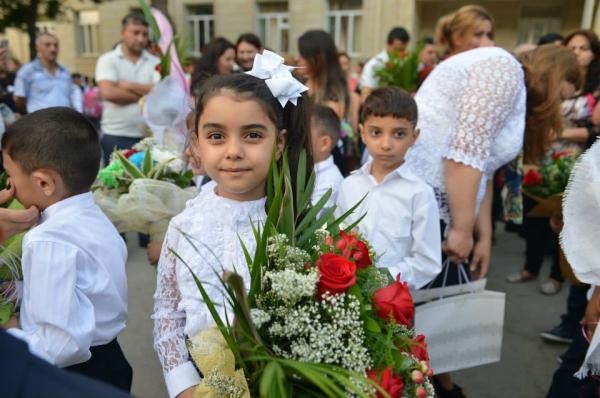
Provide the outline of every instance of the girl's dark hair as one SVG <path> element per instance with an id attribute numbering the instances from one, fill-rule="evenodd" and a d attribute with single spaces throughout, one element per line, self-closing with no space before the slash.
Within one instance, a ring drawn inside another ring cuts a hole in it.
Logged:
<path id="1" fill-rule="evenodd" d="M 295 189 L 299 158 L 301 152 L 305 149 L 307 156 L 306 172 L 307 180 L 313 169 L 313 164 L 310 149 L 310 130 L 309 111 L 310 101 L 305 92 L 295 106 L 289 101 L 284 108 L 273 95 L 264 80 L 245 73 L 237 73 L 229 75 L 217 75 L 204 82 L 196 97 L 195 122 L 196 127 L 208 101 L 215 96 L 224 93 L 228 93 L 243 100 L 253 100 L 260 104 L 278 131 L 285 129 L 287 133 L 286 147 L 292 181 L 292 188 Z M 281 159 L 279 163 L 281 167 Z"/>
<path id="2" fill-rule="evenodd" d="M 317 104 L 323 104 L 328 101 L 332 101 L 340 103 L 344 109 L 344 113 L 348 113 L 350 106 L 350 95 L 346 79 L 339 63 L 338 54 L 335 44 L 331 36 L 326 32 L 322 30 L 310 30 L 298 38 L 298 48 L 301 55 L 308 63 L 312 77 L 315 83 L 311 96 Z"/>
<path id="3" fill-rule="evenodd" d="M 195 63 L 191 81 L 191 91 L 195 94 L 198 90 L 200 85 L 207 79 L 218 74 L 218 62 L 220 57 L 224 54 L 226 50 L 231 49 L 235 50 L 235 46 L 228 40 L 222 37 L 217 37 L 210 42 L 207 46 L 202 49 L 202 57 Z"/>
<path id="4" fill-rule="evenodd" d="M 244 42 L 248 43 L 253 46 L 259 50 L 262 49 L 262 44 L 260 39 L 256 34 L 252 33 L 245 33 L 241 35 L 240 34 L 235 46 L 237 50 L 237 46 L 238 47 L 240 43 Z"/>
<path id="5" fill-rule="evenodd" d="M 590 30 L 584 30 L 578 30 L 571 33 L 563 39 L 563 45 L 567 46 L 569 42 L 576 36 L 582 36 L 586 38 L 594 57 L 587 69 L 584 85 L 582 90 L 582 94 L 586 94 L 594 92 L 600 84 L 600 41 L 596 33 Z"/>

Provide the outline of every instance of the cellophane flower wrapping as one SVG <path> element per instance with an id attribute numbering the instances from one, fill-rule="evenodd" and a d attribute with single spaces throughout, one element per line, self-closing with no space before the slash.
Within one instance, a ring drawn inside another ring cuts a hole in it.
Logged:
<path id="1" fill-rule="evenodd" d="M 128 150 L 114 151 L 110 164 L 99 171 L 97 182 L 93 188 L 95 201 L 109 218 L 120 232 L 138 232 L 151 235 L 153 240 L 163 240 L 170 219 L 184 209 L 186 202 L 195 196 L 197 190 L 191 186 L 192 172 L 186 169 L 186 163 L 179 152 L 159 144 L 152 138 L 147 138 Z"/>

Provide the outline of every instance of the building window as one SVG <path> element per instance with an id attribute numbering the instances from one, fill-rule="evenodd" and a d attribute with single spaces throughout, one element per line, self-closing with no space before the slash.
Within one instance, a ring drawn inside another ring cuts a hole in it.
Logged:
<path id="1" fill-rule="evenodd" d="M 88 11 L 82 11 L 78 14 L 77 23 L 77 41 L 78 51 L 80 55 L 93 55 L 98 54 L 98 36 L 99 16 L 99 12 L 95 10 L 90 10 Z"/>
<path id="2" fill-rule="evenodd" d="M 290 45 L 290 32 L 288 2 L 263 2 L 258 4 L 257 25 L 257 32 L 263 43 L 264 47 L 279 53 L 289 53 Z"/>
<path id="3" fill-rule="evenodd" d="M 188 27 L 193 42 L 192 55 L 197 56 L 201 56 L 201 50 L 214 38 L 214 19 L 212 6 L 208 5 L 204 6 L 200 6 L 188 7 L 188 15 L 187 19 Z"/>
<path id="4" fill-rule="evenodd" d="M 36 22 L 36 29 L 38 33 L 47 33 L 54 34 L 55 30 L 55 26 L 53 22 L 43 21 L 41 22 Z"/>
<path id="5" fill-rule="evenodd" d="M 339 0 L 336 1 L 332 0 L 329 3 L 329 10 L 327 13 L 328 29 L 334 40 L 339 51 L 345 51 L 351 56 L 358 56 L 361 52 L 361 43 L 363 24 L 363 20 L 362 1 L 358 0 L 349 0 L 345 1 Z"/>
<path id="6" fill-rule="evenodd" d="M 561 23 L 559 18 L 533 18 L 520 18 L 519 22 L 518 39 L 517 43 L 531 43 L 536 44 L 541 37 L 547 33 L 552 32 L 560 32 Z"/>

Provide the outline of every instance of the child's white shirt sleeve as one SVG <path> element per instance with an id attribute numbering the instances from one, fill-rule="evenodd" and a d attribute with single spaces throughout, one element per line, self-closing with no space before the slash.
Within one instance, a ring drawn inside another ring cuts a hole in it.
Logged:
<path id="1" fill-rule="evenodd" d="M 33 241 L 24 246 L 22 261 L 24 274 L 23 299 L 21 303 L 21 329 L 12 328 L 7 331 L 12 335 L 26 341 L 31 352 L 58 366 L 63 367 L 87 361 L 91 357 L 90 348 L 94 335 L 95 324 L 94 307 L 90 300 L 76 288 L 77 278 L 77 265 L 81 263 L 83 254 L 74 246 L 62 243 L 43 241 Z"/>
<path id="2" fill-rule="evenodd" d="M 158 354 L 161 363 L 169 397 L 175 397 L 180 393 L 188 388 L 198 384 L 200 380 L 200 376 L 189 356 L 186 344 L 185 326 L 186 320 L 185 313 L 177 308 L 181 299 L 177 284 L 176 265 L 176 258 L 169 250 L 175 243 L 177 238 L 173 239 L 172 234 L 177 233 L 170 227 L 162 247 L 157 273 L 157 287 L 154 297 L 155 303 L 153 316 L 154 322 L 154 347 Z"/>

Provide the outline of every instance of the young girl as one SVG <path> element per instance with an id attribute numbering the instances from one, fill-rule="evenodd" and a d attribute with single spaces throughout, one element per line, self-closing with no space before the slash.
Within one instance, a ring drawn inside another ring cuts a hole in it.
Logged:
<path id="1" fill-rule="evenodd" d="M 249 286 L 249 274 L 239 239 L 253 252 L 256 248 L 251 224 L 259 225 L 266 220 L 265 202 L 266 182 L 274 148 L 277 159 L 281 159 L 284 147 L 287 143 L 292 177 L 296 175 L 299 152 L 309 146 L 305 95 L 299 94 L 306 89 L 282 66 L 279 70 L 287 84 L 284 94 L 274 97 L 265 81 L 247 74 L 239 74 L 213 77 L 204 84 L 197 98 L 196 115 L 196 148 L 206 173 L 215 183 L 213 189 L 203 189 L 181 214 L 171 221 L 159 262 L 154 314 L 154 344 L 163 368 L 167 389 L 170 397 L 191 397 L 201 377 L 187 354 L 186 336 L 193 336 L 214 323 L 187 267 L 170 252 L 170 248 L 184 259 L 201 281 L 214 302 L 223 304 L 225 300 L 217 276 L 226 270 L 239 272 Z M 183 232 L 193 237 L 197 252 L 183 235 Z M 217 308 L 224 317 L 224 305 Z M 258 73 L 262 77 L 272 72 Z M 313 168 L 309 163 L 307 171 Z"/>

